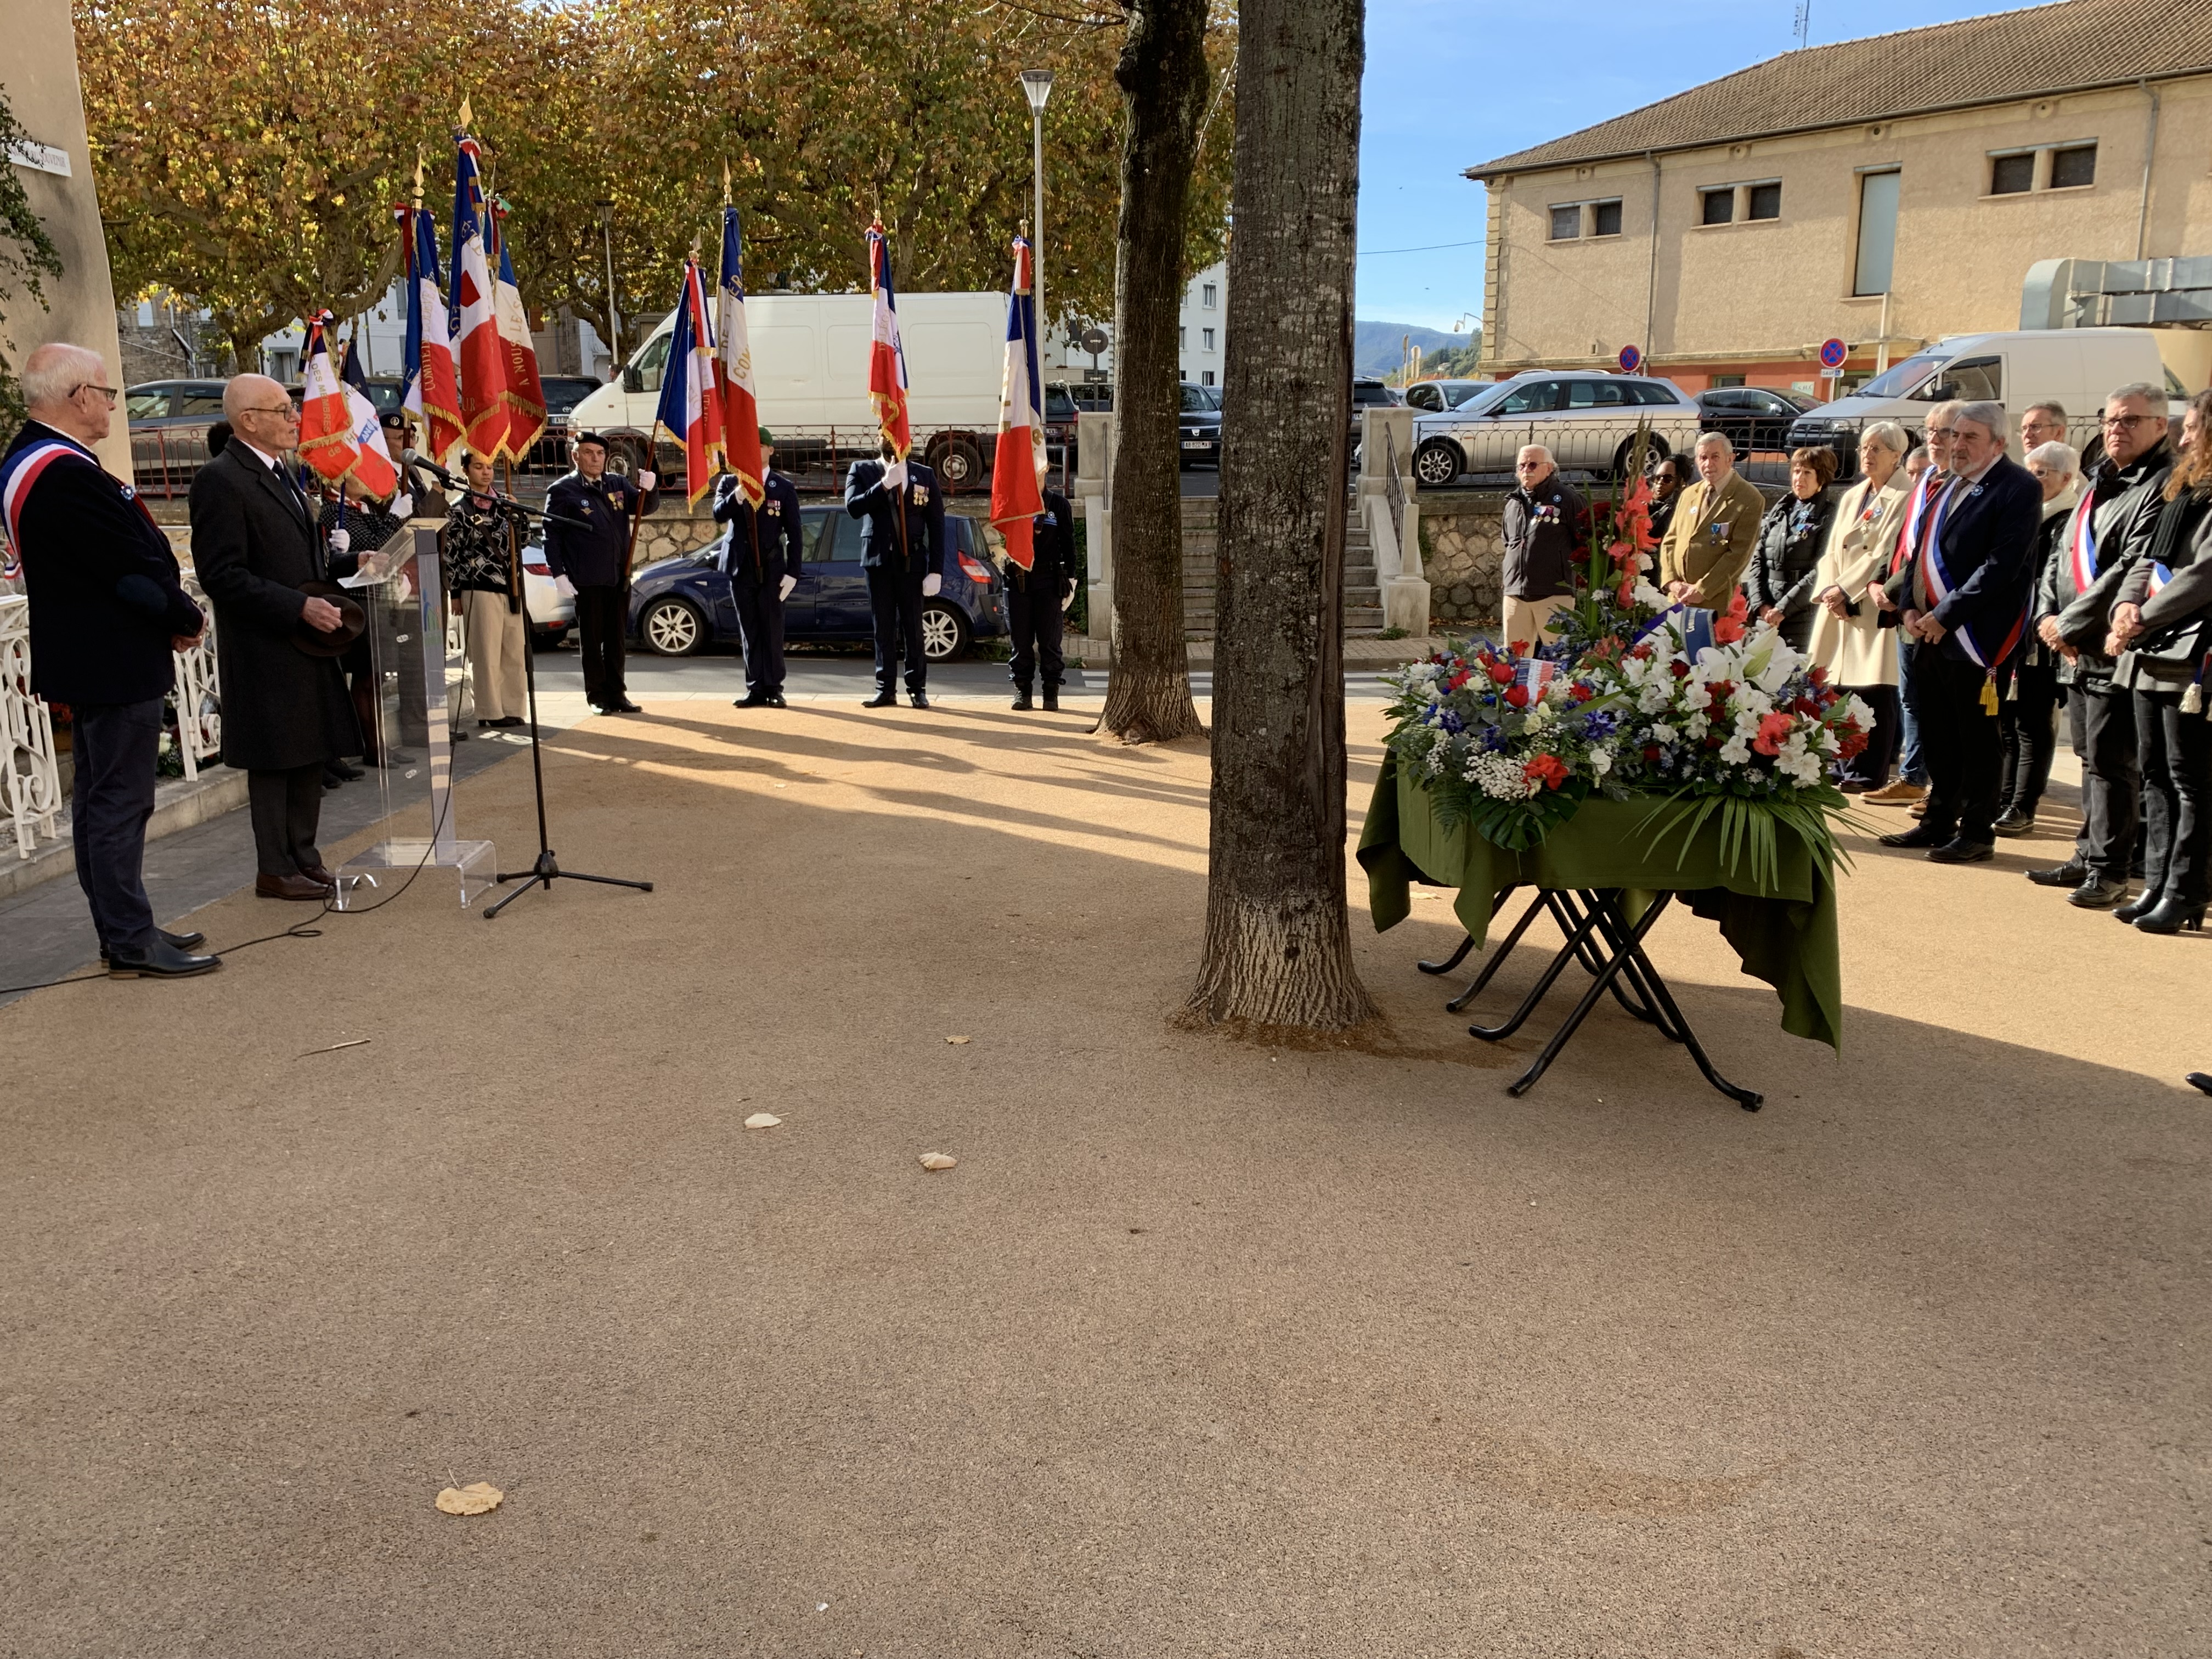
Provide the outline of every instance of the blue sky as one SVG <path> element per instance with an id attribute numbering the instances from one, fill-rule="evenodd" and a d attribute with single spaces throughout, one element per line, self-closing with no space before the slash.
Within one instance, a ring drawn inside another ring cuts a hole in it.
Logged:
<path id="1" fill-rule="evenodd" d="M 1460 176 L 1465 167 L 1571 132 L 1793 48 L 1794 0 L 1589 0 L 1570 6 L 1461 0 L 1368 0 L 1357 316 L 1449 330 L 1464 313 L 1480 317 L 1485 198 L 1480 186 Z M 1831 0 L 1814 0 L 1809 40 L 1816 45 L 2013 9 L 1985 0 L 1929 0 L 1907 12 L 1884 14 Z"/>

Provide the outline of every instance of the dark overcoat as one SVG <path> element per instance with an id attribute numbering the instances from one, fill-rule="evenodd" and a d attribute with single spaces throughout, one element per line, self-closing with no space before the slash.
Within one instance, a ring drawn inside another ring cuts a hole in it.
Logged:
<path id="1" fill-rule="evenodd" d="M 304 584 L 354 574 L 356 555 L 327 556 L 303 498 L 241 440 L 235 440 L 196 475 L 191 492 L 191 546 L 196 572 L 216 612 L 224 762 L 232 767 L 257 770 L 290 769 L 362 750 L 362 738 L 337 659 L 307 655 L 293 641 L 305 602 Z"/>

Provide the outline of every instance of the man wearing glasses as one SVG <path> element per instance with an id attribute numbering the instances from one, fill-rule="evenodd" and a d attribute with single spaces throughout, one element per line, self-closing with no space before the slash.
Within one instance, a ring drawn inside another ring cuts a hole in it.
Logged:
<path id="1" fill-rule="evenodd" d="M 46 343 L 26 358 L 21 380 L 30 416 L 0 462 L 0 494 L 9 538 L 21 556 L 29 596 L 32 690 L 50 702 L 67 704 L 72 714 L 72 828 L 76 871 L 112 978 L 188 976 L 217 968 L 217 957 L 191 954 L 204 935 L 167 933 L 158 927 L 142 879 L 145 830 L 153 810 L 164 700 L 173 683 L 173 652 L 192 645 L 205 621 L 181 586 L 179 567 L 167 538 L 129 488 L 103 470 L 89 447 L 108 435 L 117 392 L 98 354 L 74 344 Z"/>
<path id="2" fill-rule="evenodd" d="M 222 634 L 218 662 L 223 711 L 223 760 L 249 774 L 249 805 L 258 860 L 256 893 L 276 899 L 321 902 L 335 891 L 336 879 L 315 846 L 325 764 L 362 748 L 360 731 L 337 657 L 311 653 L 294 641 L 302 629 L 336 634 L 344 621 L 336 604 L 302 590 L 355 573 L 361 557 L 325 538 L 285 459 L 299 443 L 300 415 L 284 387 L 265 376 L 242 374 L 227 383 L 222 403 L 234 437 L 194 478 L 191 494 L 192 548 L 198 578 L 215 605 Z"/>
<path id="3" fill-rule="evenodd" d="M 2140 810 L 2140 779 L 2131 692 L 2113 688 L 2114 659 L 2101 653 L 2119 580 L 2133 555 L 2148 550 L 2162 505 L 2161 486 L 2173 459 L 2167 435 L 2168 396 L 2162 386 L 2137 382 L 2118 388 L 2106 401 L 2100 429 L 2105 454 L 2087 475 L 2087 488 L 2030 620 L 2045 645 L 2061 650 L 2072 745 L 2082 762 L 2082 817 L 2073 858 L 2059 866 L 2027 872 L 2040 885 L 2070 887 L 2069 902 L 2087 908 L 2111 908 L 2124 901 L 2136 848 Z"/>

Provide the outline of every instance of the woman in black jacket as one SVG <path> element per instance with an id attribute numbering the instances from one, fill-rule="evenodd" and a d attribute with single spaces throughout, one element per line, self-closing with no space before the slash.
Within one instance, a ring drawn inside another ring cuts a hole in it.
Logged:
<path id="1" fill-rule="evenodd" d="M 1751 608 L 1762 620 L 1778 627 L 1787 645 L 1801 652 L 1807 648 L 1815 617 L 1814 578 L 1828 533 L 1831 507 L 1825 492 L 1835 476 L 1836 459 L 1832 448 L 1824 447 L 1799 448 L 1791 457 L 1791 493 L 1771 507 L 1762 520 L 1745 585 Z"/>

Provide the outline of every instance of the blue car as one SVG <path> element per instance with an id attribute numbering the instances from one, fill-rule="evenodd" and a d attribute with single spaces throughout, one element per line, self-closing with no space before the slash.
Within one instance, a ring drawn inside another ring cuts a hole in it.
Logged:
<path id="1" fill-rule="evenodd" d="M 647 650 L 663 656 L 689 656 L 712 644 L 738 647 L 741 638 L 729 578 L 720 569 L 727 540 L 726 535 L 690 554 L 661 560 L 638 571 L 633 580 L 629 626 L 632 638 Z M 866 574 L 860 562 L 861 524 L 836 503 L 802 505 L 803 571 L 785 605 L 786 642 L 869 642 L 873 635 Z M 970 518 L 948 513 L 945 522 L 951 549 L 939 593 L 924 602 L 922 635 L 926 657 L 933 663 L 963 656 L 974 641 L 1005 634 L 1004 579 L 987 555 L 981 526 Z"/>

